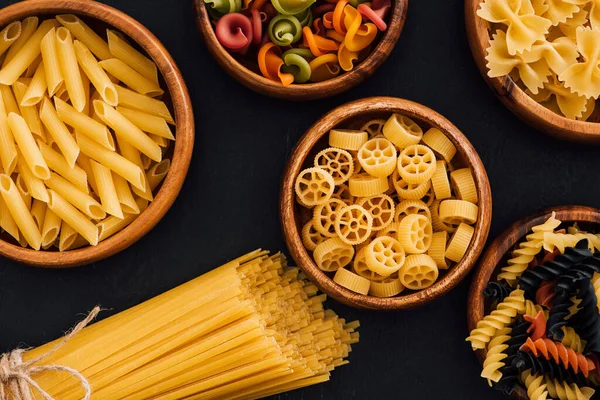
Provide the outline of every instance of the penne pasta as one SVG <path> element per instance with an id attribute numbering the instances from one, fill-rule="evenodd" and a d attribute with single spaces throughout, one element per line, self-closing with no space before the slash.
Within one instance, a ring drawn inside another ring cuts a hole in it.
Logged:
<path id="1" fill-rule="evenodd" d="M 116 58 L 105 60 L 99 63 L 102 68 L 130 88 L 137 92 L 148 96 L 155 97 L 164 94 L 164 92 L 157 83 L 155 83 L 149 80 L 122 61 Z"/>
<path id="2" fill-rule="evenodd" d="M 15 114 L 20 114 L 20 110 L 18 105 L 15 99 L 14 94 L 10 86 L 0 84 L 0 93 L 2 97 L 4 105 L 6 116 L 12 112 L 17 113 Z"/>
<path id="3" fill-rule="evenodd" d="M 112 30 L 108 29 L 107 32 L 109 50 L 113 57 L 119 59 L 144 77 L 157 85 L 158 85 L 158 73 L 156 65 L 154 62 L 136 50 L 120 37 Z"/>
<path id="4" fill-rule="evenodd" d="M 87 194 L 89 194 L 88 183 L 88 178 L 86 172 L 77 164 L 71 167 L 63 156 L 59 153 L 55 151 L 48 145 L 38 142 L 40 150 L 50 169 L 57 173 Z"/>
<path id="5" fill-rule="evenodd" d="M 140 155 L 143 167 L 144 171 L 145 170 L 149 169 L 152 163 L 152 160 L 145 155 L 143 154 Z"/>
<path id="6" fill-rule="evenodd" d="M 139 214 L 140 210 L 135 201 L 135 199 L 132 193 L 129 185 L 127 181 L 119 175 L 113 172 L 112 175 L 114 185 L 121 208 L 124 213 L 133 214 Z"/>
<path id="7" fill-rule="evenodd" d="M 8 210 L 12 216 L 22 235 L 27 242 L 33 249 L 38 250 L 41 248 L 41 235 L 34 219 L 22 198 L 13 180 L 7 174 L 0 174 L 0 193 Z"/>
<path id="8" fill-rule="evenodd" d="M 47 207 L 54 212 L 60 219 L 64 221 L 88 241 L 92 245 L 94 246 L 98 244 L 98 228 L 83 214 L 61 196 L 53 190 L 49 190 L 50 200 Z"/>
<path id="9" fill-rule="evenodd" d="M 45 142 L 46 140 L 45 133 L 42 127 L 37 108 L 34 106 L 26 106 L 20 105 L 28 88 L 28 84 L 21 80 L 17 80 L 12 86 L 18 106 L 20 111 L 20 115 L 24 118 L 31 132 Z"/>
<path id="10" fill-rule="evenodd" d="M 50 171 L 25 121 L 21 116 L 11 112 L 8 116 L 8 124 L 17 144 L 17 146 L 23 156 L 25 161 L 35 176 L 40 179 L 45 180 L 50 177 Z"/>
<path id="11" fill-rule="evenodd" d="M 122 106 L 142 111 L 146 113 L 158 116 L 163 118 L 170 124 L 175 124 L 175 123 L 165 103 L 161 101 L 135 92 L 126 88 L 117 85 L 116 88 L 119 98 L 119 105 Z"/>
<path id="12" fill-rule="evenodd" d="M 2 195 L 0 195 L 0 227 L 17 241 L 19 240 L 19 229 L 6 204 L 4 200 Z"/>
<path id="13" fill-rule="evenodd" d="M 15 21 L 6 26 L 0 33 L 0 54 L 4 54 L 9 47 L 20 37 L 22 30 L 22 25 L 20 21 Z"/>
<path id="14" fill-rule="evenodd" d="M 145 170 L 139 151 L 134 147 L 127 142 L 117 137 L 117 140 L 119 147 L 122 156 L 131 162 L 138 167 L 141 171 Z M 132 189 L 134 193 L 148 201 L 152 201 L 153 197 L 147 177 L 145 173 L 142 173 L 143 184 L 143 188 L 139 188 L 133 185 Z"/>
<path id="15" fill-rule="evenodd" d="M 60 68 L 69 97 L 73 106 L 78 112 L 82 112 L 87 101 L 79 67 L 78 65 L 72 38 L 70 31 L 63 27 L 56 29 L 56 43 L 58 59 Z"/>
<path id="16" fill-rule="evenodd" d="M 169 140 L 176 140 L 164 118 L 137 110 L 132 109 L 120 106 L 118 106 L 117 110 L 130 121 L 140 129 L 145 132 L 156 135 Z"/>
<path id="17" fill-rule="evenodd" d="M 43 225 L 47 207 L 46 202 L 41 201 L 37 199 L 33 201 L 30 211 L 39 230 L 42 232 Z M 42 241 L 42 247 L 43 245 L 43 239 Z"/>
<path id="18" fill-rule="evenodd" d="M 40 117 L 42 122 L 48 131 L 50 135 L 58 147 L 70 167 L 73 168 L 80 153 L 80 149 L 75 140 L 59 116 L 51 102 L 46 96 L 41 104 L 40 113 Z"/>
<path id="19" fill-rule="evenodd" d="M 75 38 L 81 42 L 100 60 L 108 59 L 112 57 L 107 43 L 77 16 L 70 14 L 64 14 L 62 15 L 58 15 L 56 18 L 62 25 L 70 31 Z"/>
<path id="20" fill-rule="evenodd" d="M 96 185 L 91 166 L 90 159 L 88 156 L 82 153 L 79 157 L 77 161 L 77 166 L 81 168 L 86 174 L 87 182 L 92 189 L 97 195 L 98 189 Z"/>
<path id="21" fill-rule="evenodd" d="M 162 152 L 159 146 L 147 135 L 121 114 L 112 107 L 100 100 L 95 100 L 93 103 L 94 111 L 98 117 L 115 131 L 116 135 L 122 137 L 124 141 L 128 142 L 135 147 L 141 152 L 156 162 L 162 161 Z"/>
<path id="22" fill-rule="evenodd" d="M 45 72 L 48 91 L 49 96 L 53 97 L 63 82 L 63 77 L 60 68 L 56 46 L 56 29 L 52 28 L 44 37 L 41 42 L 41 53 L 44 65 Z"/>
<path id="23" fill-rule="evenodd" d="M 15 181 L 14 181 L 18 191 L 20 194 L 28 210 L 29 208 L 30 210 L 32 203 L 33 200 L 26 185 L 22 175 L 18 174 L 16 177 Z"/>
<path id="24" fill-rule="evenodd" d="M 148 183 L 149 181 L 151 191 L 154 191 L 156 188 L 162 181 L 168 173 L 170 168 L 170 164 L 171 164 L 169 159 L 166 159 L 158 163 L 148 170 L 147 175 Z"/>
<path id="25" fill-rule="evenodd" d="M 62 221 L 59 242 L 59 251 L 62 252 L 67 250 L 71 248 L 71 247 L 79 236 L 79 234 L 69 225 L 66 222 Z"/>
<path id="26" fill-rule="evenodd" d="M 101 241 L 106 239 L 118 232 L 122 230 L 133 222 L 137 218 L 137 214 L 131 214 L 125 213 L 123 220 L 113 216 L 107 218 L 97 224 L 99 231 L 99 240 Z M 146 209 L 148 205 L 148 201 L 138 198 L 136 202 L 137 207 L 141 212 Z"/>
<path id="27" fill-rule="evenodd" d="M 80 147 L 83 154 L 107 167 L 124 178 L 134 186 L 142 191 L 146 189 L 146 181 L 145 176 L 141 168 L 124 157 L 101 146 L 86 136 L 81 134 L 80 132 L 76 132 L 76 139 Z"/>
<path id="28" fill-rule="evenodd" d="M 163 148 L 167 147 L 169 143 L 167 139 L 158 135 L 150 134 L 149 136 L 159 147 Z"/>
<path id="29" fill-rule="evenodd" d="M 7 116 L 3 99 L 2 90 L 0 90 L 0 159 L 2 167 L 5 173 L 9 175 L 12 174 L 17 164 L 17 151 L 13 136 L 7 122 Z M 0 85 L 6 87 L 8 86 Z"/>
<path id="30" fill-rule="evenodd" d="M 42 62 L 42 57 L 40 53 L 35 59 L 27 68 L 25 72 L 22 76 L 21 78 L 32 78 L 34 75 L 37 69 Z"/>
<path id="31" fill-rule="evenodd" d="M 80 42 L 76 40 L 74 43 L 75 51 L 77 58 L 79 64 L 90 81 L 104 101 L 108 104 L 114 106 L 118 105 L 118 95 L 114 86 L 114 85 L 104 70 L 97 61 L 89 50 Z"/>
<path id="32" fill-rule="evenodd" d="M 26 91 L 21 100 L 19 104 L 22 106 L 33 106 L 39 103 L 42 99 L 47 89 L 45 70 L 44 64 L 40 63 L 37 68 L 29 86 Z"/>
<path id="33" fill-rule="evenodd" d="M 7 59 L 5 59 L 5 63 L 0 71 L 0 83 L 6 85 L 11 85 L 25 72 L 27 68 L 41 52 L 41 42 L 44 37 L 52 27 L 56 27 L 58 24 L 57 20 L 51 19 L 43 21 L 34 33 L 13 57 L 9 61 L 8 56 L 11 54 L 7 54 Z M 23 36 L 23 31 L 21 35 L 20 40 Z M 16 42 L 11 48 L 15 46 Z"/>
<path id="34" fill-rule="evenodd" d="M 54 100 L 56 110 L 60 119 L 66 124 L 74 128 L 78 132 L 90 138 L 102 146 L 112 151 L 115 151 L 115 145 L 114 140 L 107 127 L 92 118 L 78 112 L 72 107 L 62 100 L 55 97 Z"/>
<path id="35" fill-rule="evenodd" d="M 84 72 L 80 66 L 80 72 L 82 79 L 86 101 L 84 108 L 81 113 L 87 116 L 90 114 L 91 106 L 90 94 L 91 88 L 90 81 L 86 74 Z"/>
<path id="36" fill-rule="evenodd" d="M 91 165 L 99 195 L 103 209 L 106 213 L 122 219 L 123 217 L 123 213 L 116 190 L 112 175 L 112 171 L 106 167 L 91 159 Z"/>
<path id="37" fill-rule="evenodd" d="M 56 213 L 49 208 L 47 208 L 45 216 L 43 223 L 43 227 L 41 231 L 42 237 L 42 247 L 47 248 L 53 245 L 56 241 L 58 237 L 61 230 L 62 221 L 61 220 Z"/>
<path id="38" fill-rule="evenodd" d="M 46 180 L 46 184 L 48 188 L 56 192 L 64 198 L 71 204 L 82 212 L 91 219 L 98 220 L 102 219 L 106 217 L 106 213 L 100 203 L 99 203 L 93 198 L 76 187 L 65 179 L 56 174 L 52 173 L 50 179 Z"/>
<path id="39" fill-rule="evenodd" d="M 38 27 L 39 21 L 38 17 L 34 16 L 25 18 L 21 23 L 20 36 L 13 42 L 8 51 L 3 62 L 2 69 L 28 41 L 35 32 Z"/>
<path id="40" fill-rule="evenodd" d="M 49 199 L 47 191 L 46 186 L 43 181 L 35 176 L 20 153 L 18 157 L 19 173 L 19 177 L 21 177 L 26 187 L 28 192 L 31 196 L 33 198 L 47 203 Z"/>

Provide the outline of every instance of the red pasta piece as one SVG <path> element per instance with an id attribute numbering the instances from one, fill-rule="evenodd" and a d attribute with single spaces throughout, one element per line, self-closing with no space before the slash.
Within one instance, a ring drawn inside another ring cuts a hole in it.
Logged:
<path id="1" fill-rule="evenodd" d="M 582 354 L 578 353 L 571 349 L 566 347 L 561 343 L 555 342 L 546 338 L 541 338 L 534 341 L 530 338 L 528 338 L 524 345 L 519 349 L 530 352 L 537 357 L 541 355 L 548 360 L 553 360 L 558 364 L 562 363 L 565 369 L 570 368 L 576 373 L 580 372 L 587 378 L 591 370 L 595 370 L 596 366 L 593 361 Z"/>
<path id="2" fill-rule="evenodd" d="M 536 302 L 541 305 L 548 308 L 552 308 L 553 302 L 553 298 L 554 300 L 556 294 L 555 291 L 555 281 L 544 281 L 537 290 L 536 295 Z"/>
<path id="3" fill-rule="evenodd" d="M 266 14 L 255 9 L 250 10 L 253 29 L 253 43 L 257 45 L 261 43 L 262 39 L 262 24 L 267 18 Z"/>
<path id="4" fill-rule="evenodd" d="M 373 0 L 372 3 L 372 8 L 382 20 L 384 19 L 391 7 L 391 0 Z"/>
<path id="5" fill-rule="evenodd" d="M 217 23 L 215 29 L 215 33 L 220 43 L 230 51 L 244 53 L 252 42 L 253 34 L 253 28 L 252 23 L 248 17 L 240 13 L 229 13 L 220 18 Z"/>
<path id="6" fill-rule="evenodd" d="M 546 333 L 546 318 L 543 311 L 540 310 L 535 317 L 530 315 L 524 315 L 525 320 L 531 323 L 530 327 L 528 328 L 527 333 L 531 333 L 531 339 L 534 340 L 545 337 Z"/>
<path id="7" fill-rule="evenodd" d="M 380 31 L 384 31 L 387 30 L 387 25 L 383 19 L 370 7 L 364 4 L 359 4 L 357 9 L 363 17 L 369 20 L 375 24 Z"/>

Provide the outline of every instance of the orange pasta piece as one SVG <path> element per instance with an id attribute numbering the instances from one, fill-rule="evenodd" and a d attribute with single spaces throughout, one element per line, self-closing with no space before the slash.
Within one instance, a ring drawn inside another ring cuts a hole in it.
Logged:
<path id="1" fill-rule="evenodd" d="M 336 76 L 340 73 L 340 68 L 338 64 L 338 58 L 336 54 L 326 54 L 318 57 L 313 60 L 309 63 L 312 72 L 310 80 L 314 82 L 320 82 L 325 80 L 330 79 Z"/>
<path id="2" fill-rule="evenodd" d="M 540 310 L 536 316 L 528 315 L 524 315 L 525 320 L 531 323 L 531 326 L 527 330 L 528 333 L 531 333 L 532 340 L 536 340 L 545 337 L 546 333 L 546 319 L 543 311 Z"/>
<path id="3" fill-rule="evenodd" d="M 333 12 L 332 19 L 333 27 L 335 31 L 341 34 L 345 34 L 347 31 L 347 27 L 345 23 L 346 13 L 345 9 L 348 4 L 348 0 L 340 0 L 336 5 L 336 7 Z M 349 6 L 350 9 L 354 7 Z M 361 19 L 362 22 L 362 16 Z"/>
<path id="4" fill-rule="evenodd" d="M 328 29 L 332 29 L 333 27 L 333 20 L 334 12 L 332 11 L 325 13 L 322 18 L 323 23 L 324 27 Z"/>
<path id="5" fill-rule="evenodd" d="M 338 49 L 338 60 L 341 67 L 344 71 L 348 71 L 352 70 L 354 66 L 352 63 L 358 59 L 358 52 L 349 51 L 343 42 Z"/>
<path id="6" fill-rule="evenodd" d="M 338 50 L 338 44 L 334 41 L 315 34 L 307 27 L 303 27 L 303 36 L 304 44 L 309 47 L 313 55 L 317 57 L 321 56 L 329 52 Z"/>
<path id="7" fill-rule="evenodd" d="M 345 38 L 345 36 L 338 33 L 334 30 L 328 30 L 326 34 L 327 37 L 336 41 L 336 42 L 343 43 Z"/>
<path id="8" fill-rule="evenodd" d="M 278 46 L 271 42 L 269 42 L 261 47 L 258 53 L 258 62 L 261 73 L 267 78 L 276 81 L 280 81 L 285 86 L 292 84 L 294 80 L 294 76 L 291 74 L 282 72 L 281 67 L 285 64 L 281 57 L 281 50 Z"/>
<path id="9" fill-rule="evenodd" d="M 258 10 L 262 9 L 263 5 L 265 4 L 267 0 L 254 0 L 251 5 L 251 9 L 254 9 Z"/>
<path id="10" fill-rule="evenodd" d="M 358 52 L 370 45 L 375 39 L 378 31 L 376 26 L 372 23 L 368 23 L 362 24 L 362 16 L 359 11 L 350 6 L 345 9 L 344 25 L 345 24 L 347 30 L 346 37 L 344 42 L 349 50 Z"/>

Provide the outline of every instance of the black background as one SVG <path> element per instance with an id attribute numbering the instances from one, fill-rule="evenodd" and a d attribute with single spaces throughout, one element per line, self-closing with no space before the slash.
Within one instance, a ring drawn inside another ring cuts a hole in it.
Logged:
<path id="1" fill-rule="evenodd" d="M 396 96 L 423 103 L 447 117 L 470 139 L 486 166 L 493 193 L 493 219 L 490 239 L 496 236 L 514 220 L 546 206 L 569 204 L 597 206 L 600 190 L 595 182 L 600 161 L 595 147 L 560 142 L 526 126 L 501 105 L 483 81 L 471 57 L 464 26 L 462 0 L 411 0 L 404 32 L 389 59 L 367 82 L 344 94 L 320 101 L 295 103 L 271 99 L 245 89 L 226 75 L 209 55 L 195 27 L 190 0 L 106 0 L 142 23 L 162 41 L 180 67 L 192 98 L 196 121 L 196 144 L 188 178 L 175 205 L 154 230 L 129 249 L 105 261 L 73 270 L 43 270 L 0 260 L 0 350 L 8 350 L 20 345 L 36 346 L 60 336 L 97 303 L 110 310 L 102 312 L 103 318 L 128 308 L 191 279 L 255 248 L 284 249 L 278 214 L 279 183 L 286 160 L 301 134 L 321 115 L 347 101 L 374 95 Z M 480 367 L 465 340 L 468 278 L 443 298 L 418 310 L 392 313 L 358 311 L 329 300 L 329 306 L 346 319 L 361 319 L 361 340 L 350 356 L 350 365 L 335 370 L 329 383 L 279 396 L 283 399 L 354 399 L 377 398 L 424 399 L 502 399 L 479 377 Z"/>

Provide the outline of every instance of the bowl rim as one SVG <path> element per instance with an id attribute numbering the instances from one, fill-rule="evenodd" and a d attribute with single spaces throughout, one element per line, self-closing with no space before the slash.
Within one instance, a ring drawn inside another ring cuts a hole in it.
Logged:
<path id="1" fill-rule="evenodd" d="M 467 35 L 473 57 L 481 74 L 494 93 L 508 109 L 525 122 L 542 132 L 563 140 L 600 143 L 600 123 L 572 120 L 553 112 L 535 101 L 524 92 L 509 76 L 497 77 L 488 77 L 488 71 L 486 57 L 491 32 L 486 22 L 477 16 L 476 12 L 483 0 L 465 0 L 465 18 Z"/>
<path id="2" fill-rule="evenodd" d="M 70 13 L 102 21 L 126 34 L 140 46 L 155 62 L 164 79 L 172 100 L 176 130 L 176 138 L 170 169 L 153 201 L 129 226 L 95 246 L 87 246 L 76 250 L 61 252 L 25 249 L 0 239 L 0 255 L 21 263 L 39 267 L 54 268 L 63 268 L 79 266 L 95 262 L 113 255 L 129 247 L 150 231 L 164 216 L 170 208 L 180 192 L 190 164 L 194 141 L 194 120 L 192 106 L 188 91 L 182 76 L 172 57 L 157 38 L 139 22 L 126 14 L 112 7 L 95 1 L 79 0 L 56 1 L 52 0 L 26 0 L 0 9 L 0 26 L 27 16 L 57 13 Z"/>
<path id="3" fill-rule="evenodd" d="M 194 0 L 194 7 L 196 14 L 196 23 L 205 44 L 212 56 L 229 75 L 248 88 L 256 92 L 278 98 L 297 100 L 310 100 L 328 97 L 344 92 L 356 86 L 372 75 L 384 62 L 394 49 L 403 29 L 407 14 L 408 0 L 393 0 L 393 6 L 391 10 L 391 18 L 387 29 L 372 52 L 351 71 L 342 73 L 336 77 L 322 82 L 315 83 L 293 84 L 286 86 L 266 78 L 250 70 L 236 60 L 217 40 L 204 0 Z"/>
<path id="4" fill-rule="evenodd" d="M 375 310 L 396 310 L 412 308 L 434 300 L 448 292 L 464 278 L 474 265 L 485 244 L 490 229 L 492 210 L 491 190 L 485 168 L 473 146 L 460 130 L 444 117 L 426 106 L 404 99 L 389 97 L 370 97 L 347 103 L 336 108 L 326 114 L 309 128 L 299 141 L 289 159 L 284 172 L 281 190 L 280 205 L 281 224 L 287 246 L 295 262 L 319 289 L 335 299 L 352 307 Z M 479 197 L 479 213 L 473 240 L 467 252 L 461 261 L 447 271 L 445 275 L 430 287 L 421 291 L 396 297 L 384 298 L 358 294 L 339 285 L 319 269 L 304 247 L 298 230 L 295 209 L 294 181 L 303 166 L 307 155 L 315 144 L 334 127 L 343 121 L 374 109 L 380 109 L 390 113 L 397 112 L 419 120 L 442 131 L 454 144 L 473 172 Z"/>

